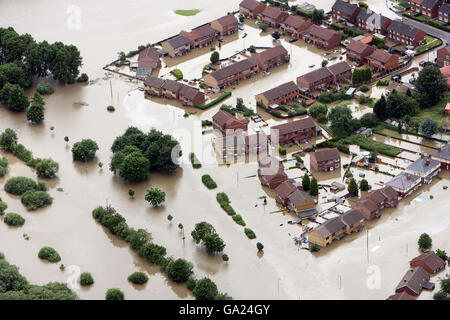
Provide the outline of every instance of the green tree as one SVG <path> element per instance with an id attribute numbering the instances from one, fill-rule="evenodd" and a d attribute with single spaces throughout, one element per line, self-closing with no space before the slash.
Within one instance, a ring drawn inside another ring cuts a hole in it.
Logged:
<path id="1" fill-rule="evenodd" d="M 193 294 L 197 301 L 198 300 L 214 300 L 217 294 L 218 294 L 218 290 L 216 285 L 213 281 L 208 278 L 204 278 L 196 281 L 196 284 L 194 289 L 193 290 Z"/>
<path id="2" fill-rule="evenodd" d="M 310 188 L 310 179 L 307 173 L 305 173 L 302 179 L 302 186 L 304 191 L 308 191 Z"/>
<path id="3" fill-rule="evenodd" d="M 222 256 L 222 260 L 225 262 L 228 262 L 229 260 L 229 256 L 227 254 L 223 254 Z"/>
<path id="4" fill-rule="evenodd" d="M 85 286 L 89 286 L 93 284 L 94 284 L 94 280 L 92 276 L 89 272 L 82 272 L 80 276 L 80 285 Z"/>
<path id="5" fill-rule="evenodd" d="M 94 158 L 97 150 L 99 149 L 98 144 L 94 141 L 90 139 L 83 139 L 82 141 L 78 142 L 77 142 L 73 145 L 72 150 L 73 160 L 76 161 L 92 161 Z"/>
<path id="6" fill-rule="evenodd" d="M 9 264 L 5 259 L 4 261 L 4 257 L 0 252 L 0 297 L 7 292 L 16 292 L 24 289 L 28 286 L 28 282 L 24 276 L 19 273 L 19 269 L 15 266 Z"/>
<path id="7" fill-rule="evenodd" d="M 29 107 L 29 102 L 27 97 L 23 89 L 18 85 L 14 84 L 6 83 L 0 91 L 0 102 L 6 105 L 8 109 L 18 112 L 24 111 Z"/>
<path id="8" fill-rule="evenodd" d="M 378 99 L 374 106 L 373 112 L 375 113 L 378 118 L 382 120 L 388 118 L 389 116 L 387 109 L 387 105 L 386 100 L 384 95 L 382 95 L 380 99 Z"/>
<path id="9" fill-rule="evenodd" d="M 205 246 L 207 253 L 211 254 L 215 253 L 222 252 L 225 247 L 226 246 L 224 242 L 217 233 L 213 233 L 215 234 L 209 234 L 204 237 L 203 242 Z"/>
<path id="10" fill-rule="evenodd" d="M 106 293 L 106 300 L 125 300 L 125 297 L 123 292 L 119 289 L 115 288 L 110 288 L 112 289 L 108 289 Z"/>
<path id="11" fill-rule="evenodd" d="M 153 205 L 151 206 L 158 206 L 165 201 L 165 192 L 158 188 L 152 188 L 148 189 L 146 194 L 145 196 L 145 200 L 150 203 Z"/>
<path id="12" fill-rule="evenodd" d="M 48 247 L 44 247 L 42 248 L 41 248 L 38 254 L 38 257 L 41 259 L 47 260 L 50 262 L 59 262 L 61 259 L 60 255 L 58 253 L 54 248 Z"/>
<path id="13" fill-rule="evenodd" d="M 76 79 L 79 74 L 79 69 L 82 65 L 82 59 L 79 51 L 76 46 L 70 45 L 65 45 L 60 42 L 54 42 L 51 46 L 54 53 L 54 57 L 50 64 L 49 69 L 54 79 L 60 81 L 64 83 L 74 83 Z"/>
<path id="14" fill-rule="evenodd" d="M 418 242 L 419 248 L 423 251 L 425 251 L 431 248 L 432 244 L 432 240 L 430 236 L 426 233 L 422 233 L 418 240 Z"/>
<path id="15" fill-rule="evenodd" d="M 263 31 L 261 32 L 266 32 L 269 26 L 266 24 L 263 23 L 259 25 L 259 29 Z"/>
<path id="16" fill-rule="evenodd" d="M 4 151 L 8 152 L 12 152 L 18 141 L 17 135 L 13 129 L 7 128 L 0 136 L 0 146 Z"/>
<path id="17" fill-rule="evenodd" d="M 439 66 L 432 64 L 428 64 L 420 71 L 417 79 L 415 83 L 415 86 L 420 96 L 419 97 L 421 107 L 424 108 L 431 107 L 437 104 L 443 96 L 447 89 L 447 82 L 445 77 L 440 71 Z"/>
<path id="18" fill-rule="evenodd" d="M 441 290 L 437 292 L 433 295 L 433 299 L 436 300 L 447 300 L 447 296 L 446 293 Z"/>
<path id="19" fill-rule="evenodd" d="M 44 119 L 45 115 L 44 114 L 44 107 L 40 105 L 34 105 L 32 104 L 27 110 L 27 115 L 26 113 L 27 119 L 27 120 L 33 123 L 37 124 L 41 123 Z"/>
<path id="20" fill-rule="evenodd" d="M 134 197 L 135 193 L 136 192 L 132 189 L 129 189 L 128 192 L 129 195 L 132 199 Z"/>
<path id="21" fill-rule="evenodd" d="M 351 110 L 346 106 L 341 106 L 339 105 L 332 108 L 328 113 L 327 119 L 331 122 L 330 127 L 337 136 L 346 136 L 352 132 L 354 128 L 354 125 L 352 125 L 352 119 L 353 119 Z"/>
<path id="22" fill-rule="evenodd" d="M 413 116 L 417 114 L 419 110 L 419 106 L 417 101 L 413 98 L 408 96 L 404 93 L 400 92 L 394 90 L 389 96 L 387 100 L 387 105 L 388 118 L 401 119 L 405 116 Z"/>
<path id="23" fill-rule="evenodd" d="M 260 253 L 264 248 L 264 246 L 261 242 L 257 242 L 256 247 L 257 245 L 257 249 Z"/>
<path id="24" fill-rule="evenodd" d="M 360 119 L 360 122 L 361 126 L 369 128 L 373 128 L 374 127 L 378 124 L 379 120 L 376 114 L 372 112 L 371 113 L 367 113 L 363 115 Z"/>
<path id="25" fill-rule="evenodd" d="M 218 52 L 216 51 L 214 51 L 211 55 L 210 59 L 211 63 L 215 64 L 216 63 L 219 61 L 220 57 Z"/>
<path id="26" fill-rule="evenodd" d="M 32 81 L 30 73 L 26 70 L 26 66 L 21 62 L 16 62 L 8 63 L 1 65 L 0 63 L 0 89 L 7 83 L 14 84 L 18 85 L 23 88 L 26 88 L 30 86 Z"/>
<path id="27" fill-rule="evenodd" d="M 448 257 L 448 256 L 445 250 L 442 250 L 438 249 L 437 248 L 436 253 L 443 261 L 447 261 Z"/>
<path id="28" fill-rule="evenodd" d="M 312 177 L 310 185 L 310 195 L 315 196 L 317 196 L 319 192 L 318 189 L 318 183 L 315 177 Z"/>
<path id="29" fill-rule="evenodd" d="M 314 9 L 312 13 L 312 23 L 319 25 L 321 24 L 324 17 L 324 10 L 320 9 Z"/>
<path id="30" fill-rule="evenodd" d="M 308 114 L 314 118 L 318 118 L 318 116 L 322 114 L 325 115 L 326 115 L 328 111 L 328 107 L 324 104 L 317 102 L 315 102 L 310 106 L 308 110 Z"/>
<path id="31" fill-rule="evenodd" d="M 435 121 L 428 117 L 420 124 L 420 131 L 423 135 L 428 136 L 430 137 L 438 132 L 438 128 L 439 126 L 438 122 Z"/>
<path id="32" fill-rule="evenodd" d="M 144 157 L 140 151 L 136 151 L 124 157 L 123 161 L 120 167 L 119 175 L 126 181 L 138 182 L 143 181 L 147 179 L 149 175 L 149 167 L 150 167 L 148 159 Z"/>
<path id="33" fill-rule="evenodd" d="M 348 191 L 351 196 L 358 196 L 358 186 L 355 179 L 353 178 L 351 178 L 348 188 Z"/>
<path id="34" fill-rule="evenodd" d="M 360 190 L 363 191 L 367 191 L 371 188 L 370 187 L 367 180 L 366 179 L 362 179 L 360 183 Z"/>
<path id="35" fill-rule="evenodd" d="M 183 259 L 180 258 L 170 262 L 169 263 L 167 267 L 167 273 L 170 279 L 173 281 L 178 283 L 187 281 L 189 278 L 193 273 L 193 265 L 189 262 Z"/>
<path id="36" fill-rule="evenodd" d="M 51 179 L 55 177 L 59 169 L 59 164 L 50 158 L 47 159 L 39 160 L 35 166 L 38 177 L 43 178 L 47 178 Z"/>
<path id="37" fill-rule="evenodd" d="M 447 294 L 447 295 L 450 294 L 450 276 L 447 275 L 446 278 L 440 280 L 441 288 L 441 290 Z"/>
<path id="38" fill-rule="evenodd" d="M 133 272 L 128 278 L 129 281 L 135 284 L 141 285 L 146 283 L 147 282 L 149 278 L 148 277 L 145 273 L 141 272 Z"/>
<path id="39" fill-rule="evenodd" d="M 324 59 L 321 64 L 322 68 L 323 67 L 327 66 L 328 62 L 328 60 Z"/>
<path id="40" fill-rule="evenodd" d="M 152 236 L 147 230 L 143 229 L 139 229 L 130 235 L 129 235 L 126 240 L 130 243 L 131 247 L 138 250 L 144 246 L 146 244 L 152 240 Z"/>

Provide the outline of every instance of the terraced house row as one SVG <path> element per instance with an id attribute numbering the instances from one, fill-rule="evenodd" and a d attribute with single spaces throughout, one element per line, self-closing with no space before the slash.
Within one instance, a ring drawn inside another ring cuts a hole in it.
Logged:
<path id="1" fill-rule="evenodd" d="M 352 75 L 352 68 L 345 62 L 340 62 L 333 65 L 327 67 L 323 67 L 303 75 L 297 78 L 297 84 L 301 91 L 306 91 L 325 90 L 326 87 L 337 84 L 345 79 L 351 79 Z"/>

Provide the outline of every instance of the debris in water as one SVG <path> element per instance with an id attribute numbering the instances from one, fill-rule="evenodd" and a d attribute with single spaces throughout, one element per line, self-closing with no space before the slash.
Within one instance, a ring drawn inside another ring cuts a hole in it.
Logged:
<path id="1" fill-rule="evenodd" d="M 60 187 L 58 188 L 57 189 L 58 192 L 63 192 L 64 190 L 64 189 Z"/>

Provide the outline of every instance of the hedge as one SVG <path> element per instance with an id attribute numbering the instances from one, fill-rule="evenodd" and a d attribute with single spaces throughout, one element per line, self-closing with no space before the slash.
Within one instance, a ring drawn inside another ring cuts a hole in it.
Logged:
<path id="1" fill-rule="evenodd" d="M 25 223 L 25 219 L 21 216 L 19 214 L 13 213 L 9 213 L 5 215 L 4 220 L 5 223 L 11 226 L 21 226 Z"/>
<path id="2" fill-rule="evenodd" d="M 240 215 L 234 215 L 232 218 L 236 223 L 242 226 L 246 226 L 246 224 L 242 218 L 242 216 Z"/>
<path id="3" fill-rule="evenodd" d="M 190 160 L 194 169 L 198 169 L 202 166 L 200 162 L 197 158 L 193 152 L 191 152 L 190 155 Z"/>
<path id="4" fill-rule="evenodd" d="M 217 185 L 213 179 L 212 179 L 210 175 L 203 175 L 202 177 L 202 181 L 205 186 L 209 189 L 213 189 L 217 188 Z"/>
<path id="5" fill-rule="evenodd" d="M 219 203 L 221 207 L 228 215 L 232 216 L 236 214 L 235 210 L 231 207 L 230 202 L 228 197 L 225 193 L 221 192 L 216 195 L 216 199 L 218 203 Z"/>
<path id="6" fill-rule="evenodd" d="M 50 262 L 58 262 L 62 259 L 61 258 L 57 251 L 54 249 L 50 247 L 44 247 L 42 248 L 41 248 L 38 254 L 38 257 L 41 259 L 47 260 Z"/>
<path id="7" fill-rule="evenodd" d="M 448 32 L 450 32 L 450 26 L 448 26 L 435 20 L 422 16 L 417 16 L 405 13 L 403 15 L 414 20 L 425 23 L 429 25 L 445 31 Z"/>
<path id="8" fill-rule="evenodd" d="M 227 92 L 205 105 L 195 105 L 195 107 L 201 109 L 201 110 L 205 110 L 219 103 L 227 98 L 232 95 L 232 94 L 231 90 L 230 92 Z"/>
<path id="9" fill-rule="evenodd" d="M 365 150 L 372 151 L 392 157 L 394 157 L 402 151 L 400 148 L 393 146 L 374 140 L 365 137 L 361 135 L 353 135 L 343 139 L 338 142 L 342 142 L 346 144 L 353 144 L 358 145 Z"/>
<path id="10" fill-rule="evenodd" d="M 249 228 L 245 228 L 244 231 L 248 238 L 251 239 L 255 239 L 256 237 L 255 233 Z"/>

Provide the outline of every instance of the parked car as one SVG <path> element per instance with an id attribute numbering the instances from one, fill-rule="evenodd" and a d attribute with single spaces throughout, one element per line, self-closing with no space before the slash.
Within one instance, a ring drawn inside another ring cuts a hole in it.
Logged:
<path id="1" fill-rule="evenodd" d="M 329 62 L 330 61 L 337 59 L 337 57 L 332 57 L 328 58 Z"/>
<path id="2" fill-rule="evenodd" d="M 364 65 L 364 63 L 362 62 L 360 62 L 356 64 L 356 67 L 360 67 Z"/>
<path id="3" fill-rule="evenodd" d="M 293 38 L 288 41 L 291 43 L 296 42 L 298 39 L 299 38 Z"/>

